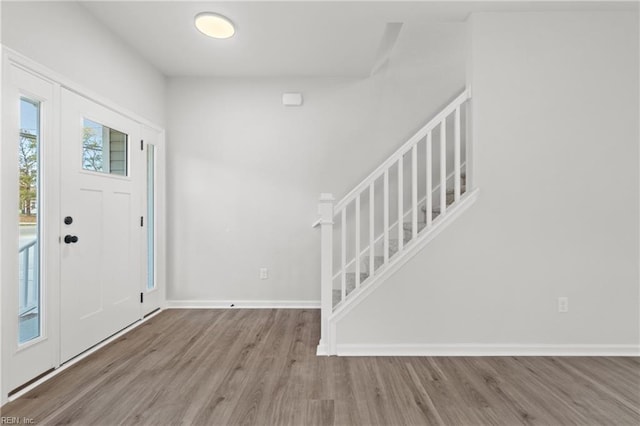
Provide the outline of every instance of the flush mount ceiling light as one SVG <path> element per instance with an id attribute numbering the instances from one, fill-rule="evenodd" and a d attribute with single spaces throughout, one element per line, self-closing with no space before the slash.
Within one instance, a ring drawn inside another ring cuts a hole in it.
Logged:
<path id="1" fill-rule="evenodd" d="M 235 29 L 233 23 L 227 18 L 218 14 L 210 12 L 203 12 L 195 15 L 195 25 L 198 30 L 207 36 L 219 39 L 224 39 L 232 37 L 235 33 Z"/>

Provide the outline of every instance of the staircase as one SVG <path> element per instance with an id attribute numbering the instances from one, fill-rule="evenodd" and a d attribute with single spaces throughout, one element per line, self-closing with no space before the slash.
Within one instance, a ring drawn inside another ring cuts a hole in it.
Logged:
<path id="1" fill-rule="evenodd" d="M 364 283 L 368 277 L 372 274 L 370 257 L 363 258 L 363 267 L 360 273 L 360 283 Z M 356 272 L 346 272 L 346 287 L 345 292 L 347 297 L 356 287 Z M 403 246 L 406 246 L 412 239 L 412 232 L 413 226 L 412 222 L 403 222 Z M 389 258 L 393 258 L 394 255 L 398 253 L 398 238 L 391 238 L 389 241 Z M 379 255 L 373 257 L 373 273 L 385 264 L 384 255 Z M 426 227 L 427 223 L 426 210 L 426 206 L 422 206 L 423 220 L 417 222 L 418 235 Z M 341 293 L 341 289 L 333 289 L 332 305 L 334 308 L 342 301 Z M 452 205 L 454 201 L 454 190 L 447 190 L 446 205 L 448 207 Z M 461 175 L 461 194 L 466 193 L 466 175 Z M 434 208 L 432 211 L 432 220 L 437 218 L 440 213 L 440 208 Z"/>
<path id="2" fill-rule="evenodd" d="M 471 145 L 466 126 L 470 93 L 467 88 L 341 200 L 335 204 L 332 194 L 321 194 L 318 211 L 321 218 L 313 225 L 321 228 L 321 337 L 317 354 L 336 355 L 336 323 L 416 254 L 460 214 L 475 201 L 478 192 L 471 187 Z"/>

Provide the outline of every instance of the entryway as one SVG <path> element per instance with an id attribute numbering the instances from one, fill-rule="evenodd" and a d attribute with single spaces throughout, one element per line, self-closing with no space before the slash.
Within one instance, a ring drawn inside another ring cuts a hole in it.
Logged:
<path id="1" fill-rule="evenodd" d="M 162 300 L 157 270 L 157 217 L 161 181 L 158 176 L 162 131 L 143 124 L 104 103 L 82 95 L 76 90 L 13 62 L 4 68 L 3 95 L 3 139 L 1 167 L 3 174 L 3 194 L 14 194 L 2 200 L 2 364 L 2 400 L 12 391 L 44 373 L 61 365 L 160 307 Z M 17 241 L 18 251 L 14 249 L 10 241 Z"/>

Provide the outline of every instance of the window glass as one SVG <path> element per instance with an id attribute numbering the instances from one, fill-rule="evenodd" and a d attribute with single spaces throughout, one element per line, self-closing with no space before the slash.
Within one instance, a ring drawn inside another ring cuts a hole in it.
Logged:
<path id="1" fill-rule="evenodd" d="M 19 290 L 18 329 L 18 337 L 19 343 L 25 343 L 36 338 L 41 335 L 41 299 L 40 276 L 39 214 L 41 210 L 40 201 L 40 172 L 40 103 L 26 98 L 20 98 L 20 128 L 18 158 L 19 168 L 19 203 L 18 207 L 19 215 L 19 269 L 18 284 Z"/>
<path id="2" fill-rule="evenodd" d="M 150 144 L 147 147 L 147 257 L 147 289 L 151 290 L 151 289 L 155 288 L 155 211 L 154 207 L 155 199 L 155 146 Z"/>
<path id="3" fill-rule="evenodd" d="M 124 176 L 127 176 L 127 148 L 128 136 L 124 133 L 85 118 L 84 120 L 83 139 L 83 160 L 82 165 L 83 169 L 93 171 Z"/>

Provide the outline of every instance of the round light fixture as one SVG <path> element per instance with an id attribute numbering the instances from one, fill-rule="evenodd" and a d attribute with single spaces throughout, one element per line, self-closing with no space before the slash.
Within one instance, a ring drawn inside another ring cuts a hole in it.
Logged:
<path id="1" fill-rule="evenodd" d="M 198 30 L 207 36 L 219 39 L 224 39 L 232 37 L 235 33 L 235 29 L 233 23 L 227 18 L 218 14 L 210 12 L 203 12 L 195 15 L 195 25 Z"/>

